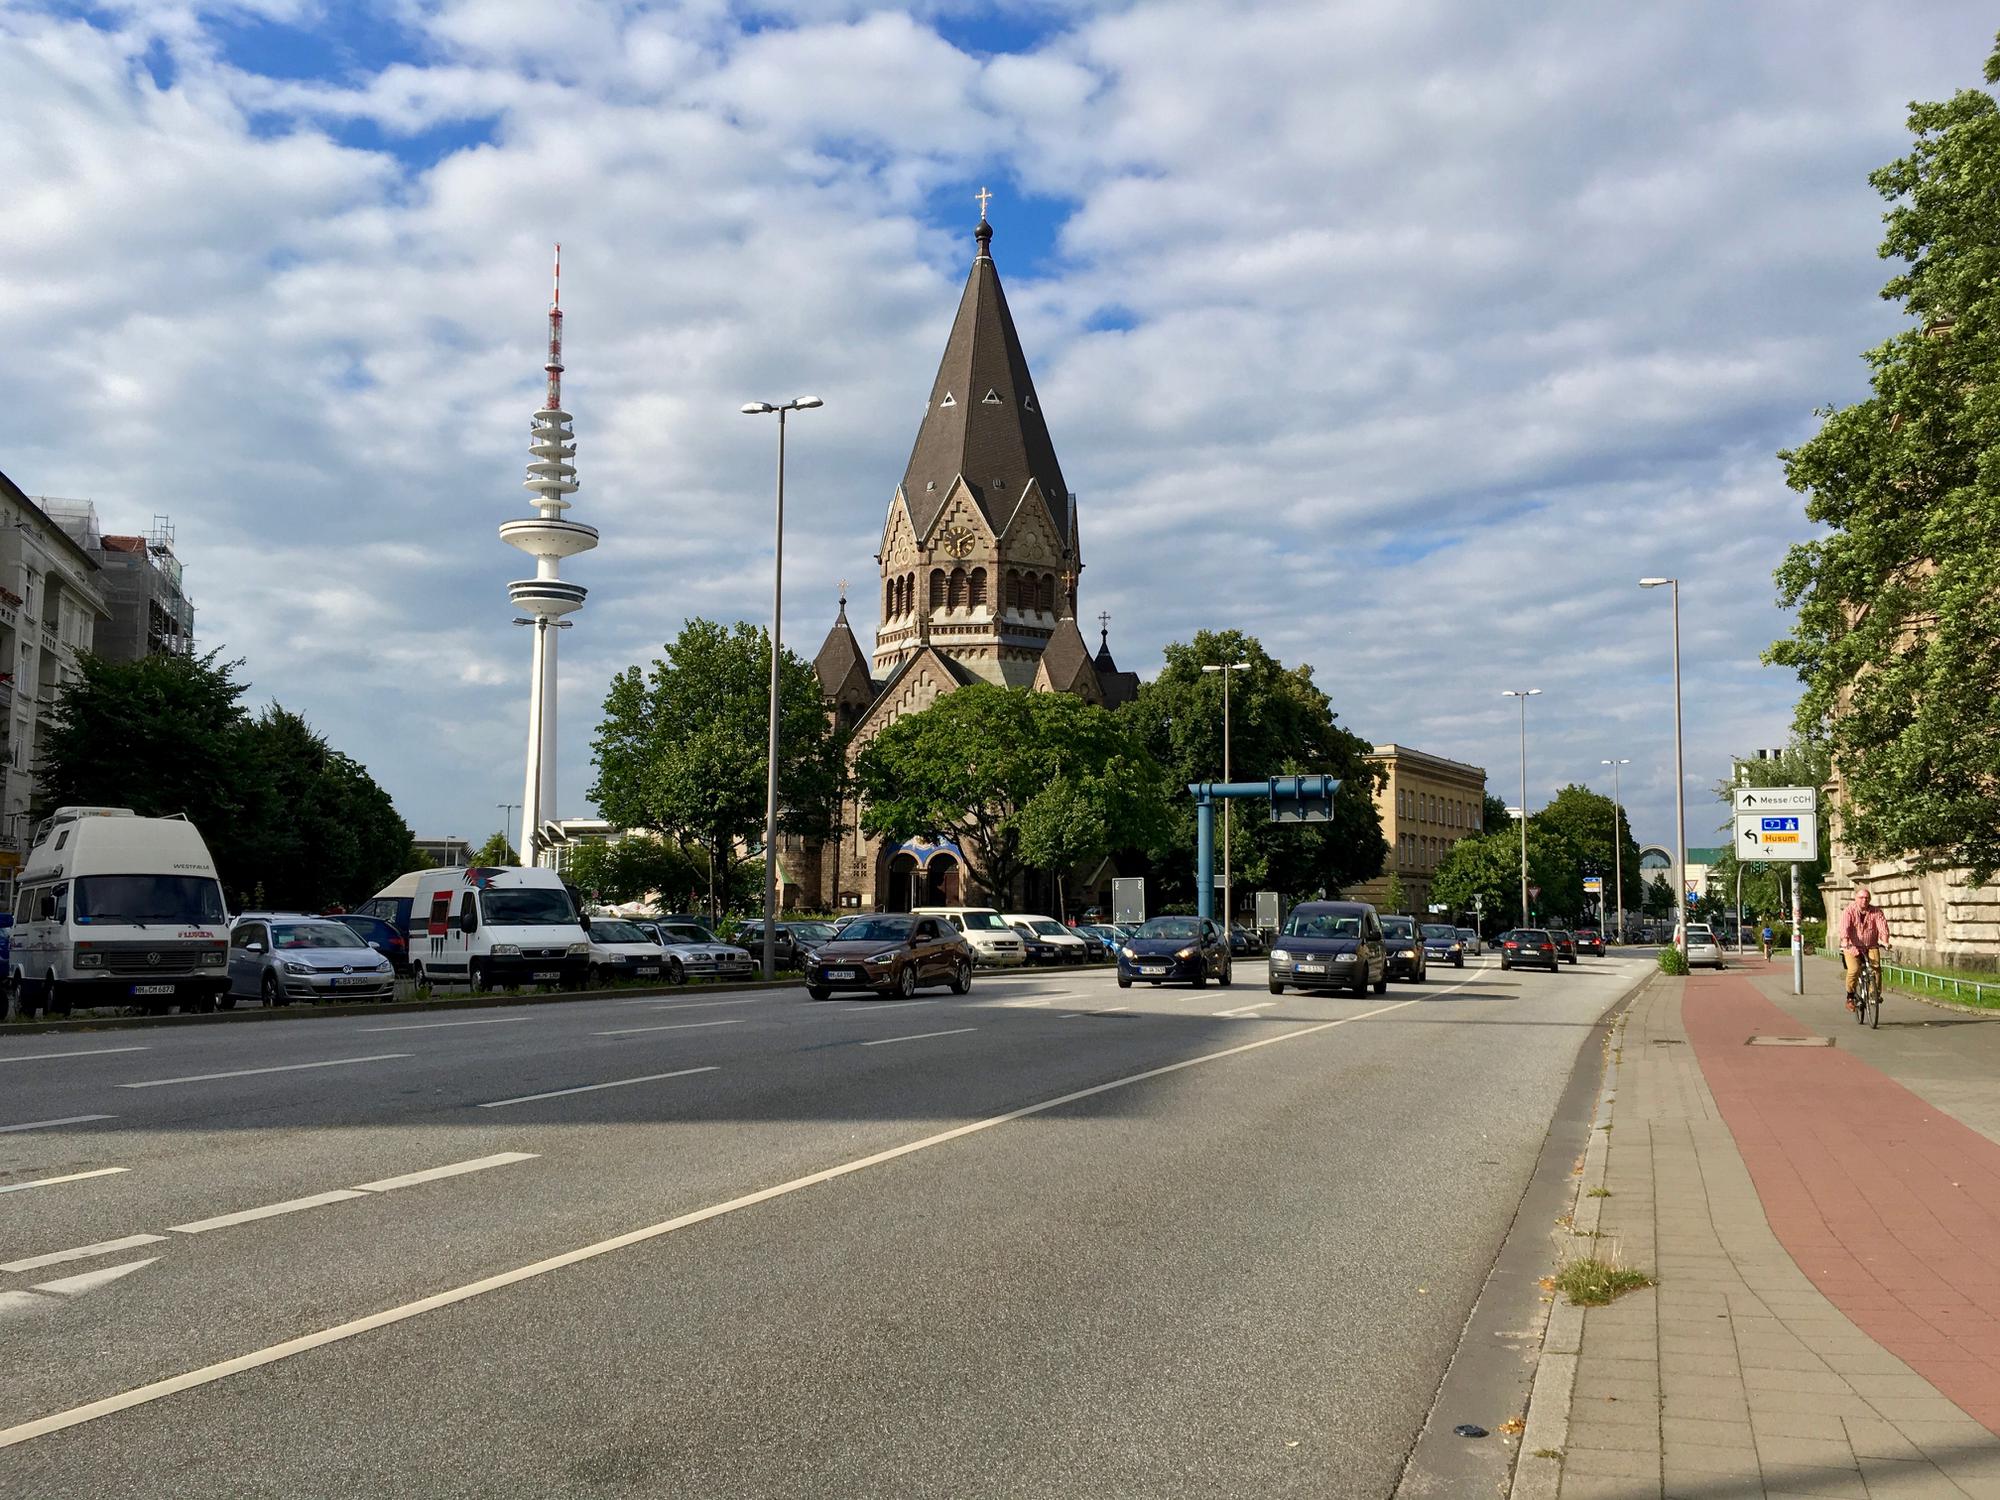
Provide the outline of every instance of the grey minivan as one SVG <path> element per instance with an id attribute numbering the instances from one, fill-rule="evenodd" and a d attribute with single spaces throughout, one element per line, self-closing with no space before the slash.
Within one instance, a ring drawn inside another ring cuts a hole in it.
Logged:
<path id="1" fill-rule="evenodd" d="M 295 999 L 308 1001 L 389 1000 L 394 998 L 395 975 L 391 961 L 347 926 L 331 918 L 281 915 L 240 916 L 232 926 L 228 954 L 229 987 L 219 1003 L 229 1009 L 241 998 L 260 998 L 267 1007 L 285 1004 Z"/>
<path id="2" fill-rule="evenodd" d="M 1387 991 L 1388 961 L 1382 925 L 1373 907 L 1356 901 L 1302 902 L 1290 914 L 1270 950 L 1268 983 L 1271 994 L 1282 994 L 1288 984 L 1297 989 L 1347 989 L 1357 996 L 1365 993 L 1371 985 L 1377 994 Z"/>

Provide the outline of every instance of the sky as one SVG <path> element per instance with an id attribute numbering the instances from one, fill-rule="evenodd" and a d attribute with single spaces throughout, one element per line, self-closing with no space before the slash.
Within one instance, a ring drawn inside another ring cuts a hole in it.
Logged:
<path id="1" fill-rule="evenodd" d="M 562 643 L 560 813 L 589 815 L 590 738 L 611 675 L 656 656 L 688 616 L 769 622 L 774 430 L 741 403 L 821 395 L 789 429 L 784 640 L 810 657 L 849 578 L 864 647 L 874 620 L 875 553 L 972 255 L 977 189 L 993 190 L 994 251 L 1081 518 L 1085 621 L 1106 610 L 1119 665 L 1151 674 L 1166 643 L 1233 627 L 1315 671 L 1348 729 L 1484 766 L 1492 791 L 1521 801 L 1516 687 L 1540 687 L 1527 712 L 1528 801 L 1576 781 L 1608 790 L 1613 757 L 1641 840 L 1672 842 L 1674 745 L 1669 599 L 1640 576 L 1679 576 L 1689 843 L 1710 844 L 1729 758 L 1786 740 L 1798 684 L 1759 655 L 1789 628 L 1770 575 L 1809 528 L 1775 455 L 1867 389 L 1863 352 L 1896 330 L 1869 172 L 1907 149 L 1906 105 L 1976 85 L 1996 26 L 1989 7 L 1955 2 L 1470 6 L 1445 0 L 876 6 L 863 1 L 281 0 L 0 4 L 0 342 L 15 364 L 0 467 L 31 494 L 90 498 L 112 532 L 173 518 L 204 648 L 242 659 L 253 705 L 280 701 L 373 771 L 419 836 L 483 839 L 521 797 L 529 648 L 504 587 L 532 569 L 495 531 L 526 507 L 527 419 L 540 402 L 551 245 L 563 242 L 567 404 L 578 434 L 576 509 L 604 541 L 563 570 L 591 594 Z"/>

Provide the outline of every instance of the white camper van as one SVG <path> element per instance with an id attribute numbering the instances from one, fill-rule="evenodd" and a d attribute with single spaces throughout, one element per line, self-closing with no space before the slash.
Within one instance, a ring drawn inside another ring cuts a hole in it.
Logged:
<path id="1" fill-rule="evenodd" d="M 557 872 L 543 867 L 472 867 L 441 868 L 421 872 L 412 896 L 409 919 L 409 959 L 420 983 L 468 983 L 476 990 L 515 985 L 583 986 L 591 956 L 588 927 Z"/>
<path id="2" fill-rule="evenodd" d="M 40 825 L 18 883 L 8 981 L 22 1010 L 65 1014 L 75 1005 L 137 1005 L 159 1013 L 177 1003 L 185 1010 L 209 1010 L 226 988 L 228 923 L 223 892 L 209 851 L 197 829 L 183 817 L 143 818 L 122 807 L 63 807 Z"/>

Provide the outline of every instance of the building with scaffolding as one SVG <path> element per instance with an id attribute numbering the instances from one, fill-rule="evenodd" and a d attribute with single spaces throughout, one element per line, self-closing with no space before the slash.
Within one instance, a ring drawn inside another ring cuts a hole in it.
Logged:
<path id="1" fill-rule="evenodd" d="M 96 582 L 110 615 L 96 630 L 94 652 L 108 661 L 127 662 L 155 655 L 192 655 L 194 643 L 194 608 L 185 590 L 183 567 L 176 554 L 174 529 L 170 518 L 158 514 L 144 535 L 103 534 L 93 501 L 37 496 L 37 503 L 98 566 Z"/>

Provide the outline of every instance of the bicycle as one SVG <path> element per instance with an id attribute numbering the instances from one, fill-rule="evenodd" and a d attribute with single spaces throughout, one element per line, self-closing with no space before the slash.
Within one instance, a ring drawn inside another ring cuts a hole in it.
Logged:
<path id="1" fill-rule="evenodd" d="M 1867 1026 L 1871 1029 L 1879 1028 L 1881 1001 L 1881 983 L 1878 960 L 1864 958 L 1857 975 L 1854 1002 L 1854 1016 L 1857 1024 Z"/>

